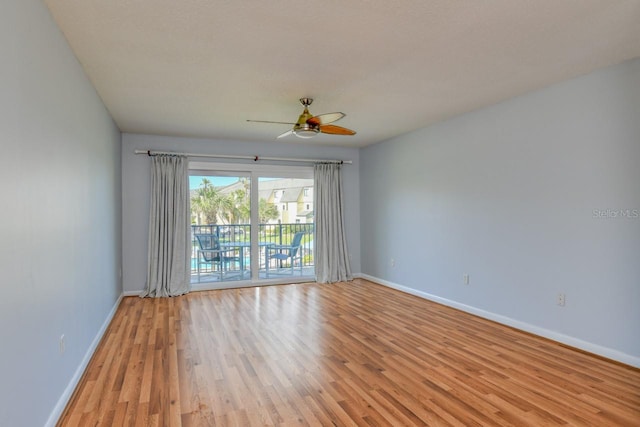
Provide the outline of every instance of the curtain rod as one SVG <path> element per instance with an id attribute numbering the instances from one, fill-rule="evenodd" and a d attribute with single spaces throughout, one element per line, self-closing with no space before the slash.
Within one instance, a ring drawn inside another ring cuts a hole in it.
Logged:
<path id="1" fill-rule="evenodd" d="M 234 159 L 251 160 L 256 162 L 260 160 L 281 161 L 312 163 L 327 163 L 348 164 L 352 164 L 352 160 L 311 159 L 292 158 L 280 157 L 251 156 L 237 155 L 221 155 L 209 154 L 187 153 L 162 151 L 148 150 L 135 150 L 134 154 L 145 154 L 149 156 L 158 155 L 180 155 L 190 157 L 217 158 L 228 159 Z"/>

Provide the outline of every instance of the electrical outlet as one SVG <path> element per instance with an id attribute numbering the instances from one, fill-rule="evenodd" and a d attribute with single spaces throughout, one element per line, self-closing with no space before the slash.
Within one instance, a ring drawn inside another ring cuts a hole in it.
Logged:
<path id="1" fill-rule="evenodd" d="M 563 293 L 558 293 L 557 296 L 557 305 L 560 306 L 565 306 L 565 294 Z"/>
<path id="2" fill-rule="evenodd" d="M 464 274 L 463 277 L 463 282 L 465 285 L 469 285 L 470 281 L 470 279 L 469 274 Z"/>
<path id="3" fill-rule="evenodd" d="M 63 333 L 60 337 L 59 344 L 59 350 L 60 354 L 64 354 L 65 350 L 65 336 Z"/>
<path id="4" fill-rule="evenodd" d="M 391 267 L 395 267 L 395 259 L 393 258 L 391 258 L 390 263 Z"/>

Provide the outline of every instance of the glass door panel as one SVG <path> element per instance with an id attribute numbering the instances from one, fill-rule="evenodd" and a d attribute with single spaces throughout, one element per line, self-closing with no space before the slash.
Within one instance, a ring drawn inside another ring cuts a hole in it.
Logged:
<path id="1" fill-rule="evenodd" d="M 313 179 L 307 178 L 266 177 L 262 176 L 258 179 L 259 209 L 259 232 L 260 262 L 259 278 L 264 279 L 273 279 L 295 277 L 315 277 L 313 249 L 314 229 L 313 191 Z"/>
<path id="2" fill-rule="evenodd" d="M 192 254 L 191 259 L 191 283 L 251 280 L 251 180 L 250 175 L 242 175 L 220 172 L 216 173 L 192 172 L 190 178 Z"/>

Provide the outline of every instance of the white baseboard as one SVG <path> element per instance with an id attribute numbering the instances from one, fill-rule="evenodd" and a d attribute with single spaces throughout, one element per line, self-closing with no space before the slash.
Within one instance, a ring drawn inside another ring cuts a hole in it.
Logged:
<path id="1" fill-rule="evenodd" d="M 552 340 L 575 348 L 638 368 L 640 368 L 640 358 L 623 352 L 579 339 L 501 315 L 464 304 L 401 285 L 362 273 L 360 277 L 375 283 L 432 301 L 447 306 L 508 326 Z"/>
<path id="2" fill-rule="evenodd" d="M 138 290 L 140 291 L 124 291 L 123 293 L 123 297 L 134 296 L 140 296 L 143 292 L 143 290 Z"/>
<path id="3" fill-rule="evenodd" d="M 84 357 L 54 408 L 45 424 L 45 427 L 54 427 L 62 414 L 90 361 L 106 330 L 111 322 L 124 295 L 122 293 L 107 316 L 86 352 Z"/>

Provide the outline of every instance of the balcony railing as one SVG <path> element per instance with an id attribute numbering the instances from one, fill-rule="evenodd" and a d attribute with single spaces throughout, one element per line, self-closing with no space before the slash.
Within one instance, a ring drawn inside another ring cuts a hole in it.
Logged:
<path id="1" fill-rule="evenodd" d="M 192 225 L 192 248 L 191 263 L 192 281 L 215 281 L 240 280 L 250 278 L 250 246 L 251 224 L 210 224 L 208 225 Z M 313 245 L 314 223 L 287 223 L 285 224 L 259 224 L 258 232 L 260 253 L 259 274 L 261 278 L 268 278 L 281 273 L 288 273 L 298 275 L 313 275 L 314 262 Z M 202 258 L 198 260 L 200 246 L 196 235 L 215 235 L 222 246 L 232 248 L 234 261 L 221 268 L 225 271 L 220 274 L 221 264 L 203 262 Z M 265 252 L 270 247 L 291 245 L 294 235 L 299 232 L 304 233 L 301 241 L 300 254 L 300 260 L 296 260 L 293 269 L 289 262 L 269 258 Z"/>

